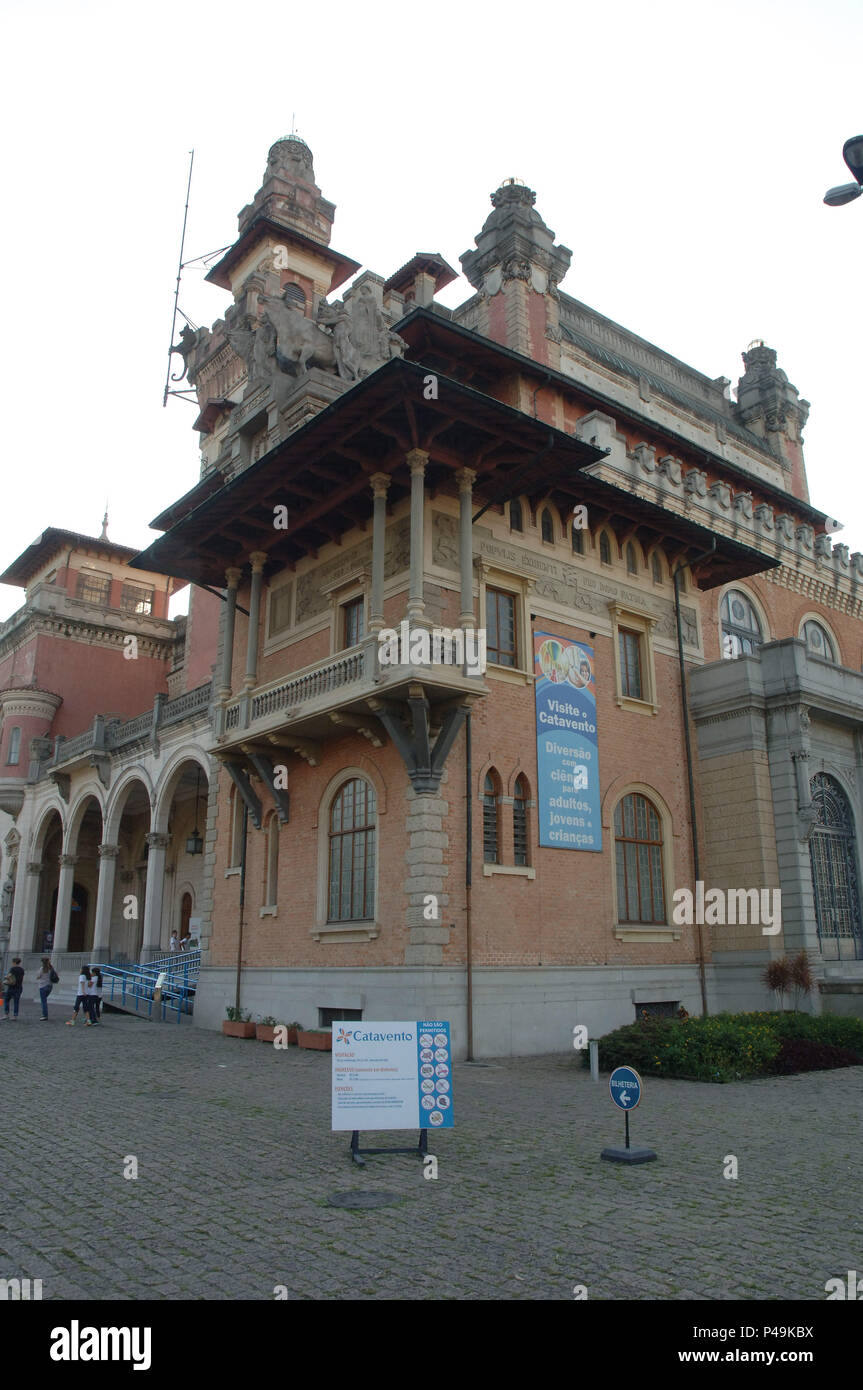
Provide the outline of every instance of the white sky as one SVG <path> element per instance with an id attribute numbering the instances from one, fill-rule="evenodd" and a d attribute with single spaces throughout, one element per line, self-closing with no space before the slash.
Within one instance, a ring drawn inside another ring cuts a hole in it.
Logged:
<path id="1" fill-rule="evenodd" d="M 821 203 L 827 187 L 851 180 L 840 154 L 845 139 L 863 131 L 860 79 L 863 12 L 857 0 L 726 0 L 716 7 L 675 0 L 547 3 L 540 6 L 328 0 L 307 5 L 148 0 L 147 5 L 6 0 L 0 37 L 6 55 L 0 95 L 4 131 L 2 247 L 5 267 L 4 428 L 0 569 L 50 525 L 98 535 L 107 495 L 112 539 L 142 548 L 155 538 L 147 523 L 200 476 L 193 405 L 162 398 L 189 153 L 196 149 L 186 259 L 229 245 L 237 236 L 236 215 L 260 186 L 270 143 L 295 126 L 311 147 L 321 193 L 337 205 L 332 245 L 376 272 L 388 276 L 416 251 L 439 251 L 456 269 L 490 210 L 489 195 L 505 177 L 517 175 L 537 191 L 537 209 L 574 257 L 562 289 L 710 376 L 740 377 L 742 350 L 757 336 L 779 351 L 779 364 L 813 407 L 804 437 L 812 503 L 846 523 L 837 539 L 863 551 L 859 386 L 863 201 L 832 210 Z M 179 304 L 196 323 L 212 323 L 230 301 L 193 266 L 185 274 Z M 21 605 L 23 591 L 2 587 L 0 619 Z M 463 278 L 441 297 L 454 306 L 471 292 Z"/>

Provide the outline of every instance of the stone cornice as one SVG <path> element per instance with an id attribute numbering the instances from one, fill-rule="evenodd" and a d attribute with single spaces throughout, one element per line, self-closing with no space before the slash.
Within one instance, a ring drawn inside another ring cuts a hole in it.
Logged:
<path id="1" fill-rule="evenodd" d="M 89 645 L 98 645 L 122 649 L 125 637 L 131 632 L 137 639 L 139 656 L 144 655 L 160 660 L 169 660 L 174 650 L 175 638 L 154 636 L 141 631 L 132 620 L 127 630 L 121 626 L 113 627 L 70 616 L 59 616 L 39 612 L 34 609 L 23 623 L 17 625 L 14 631 L 14 641 L 7 642 L 0 636 L 0 658 L 16 650 L 32 637 L 40 635 L 61 636 L 68 640 L 84 640 Z"/>

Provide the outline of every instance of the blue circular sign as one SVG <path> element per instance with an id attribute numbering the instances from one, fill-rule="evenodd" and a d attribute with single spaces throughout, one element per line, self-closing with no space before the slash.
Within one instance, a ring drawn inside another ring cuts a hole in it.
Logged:
<path id="1" fill-rule="evenodd" d="M 642 1086 L 641 1079 L 637 1072 L 627 1066 L 622 1066 L 614 1069 L 609 1080 L 609 1087 L 612 1100 L 618 1108 L 627 1111 L 633 1110 L 640 1103 Z"/>

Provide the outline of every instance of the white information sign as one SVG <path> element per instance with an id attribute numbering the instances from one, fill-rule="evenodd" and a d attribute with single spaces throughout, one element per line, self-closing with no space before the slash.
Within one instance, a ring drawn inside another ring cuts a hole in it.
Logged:
<path id="1" fill-rule="evenodd" d="M 332 1067 L 332 1130 L 440 1129 L 453 1127 L 452 1069 L 449 1022 L 435 1020 L 371 1022 L 349 1020 L 333 1022 Z"/>

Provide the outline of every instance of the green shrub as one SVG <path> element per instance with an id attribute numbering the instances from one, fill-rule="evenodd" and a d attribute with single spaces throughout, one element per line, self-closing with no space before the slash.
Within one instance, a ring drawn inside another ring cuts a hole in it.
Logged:
<path id="1" fill-rule="evenodd" d="M 599 1040 L 599 1064 L 602 1071 L 626 1064 L 647 1075 L 723 1082 L 772 1073 L 783 1039 L 797 1039 L 842 1049 L 863 1061 L 863 1020 L 827 1015 L 816 1017 L 805 1013 L 762 1012 L 743 1014 L 722 1013 L 705 1018 L 671 1019 L 650 1018 L 620 1028 Z M 590 1065 L 586 1049 L 582 1055 L 584 1066 Z"/>

